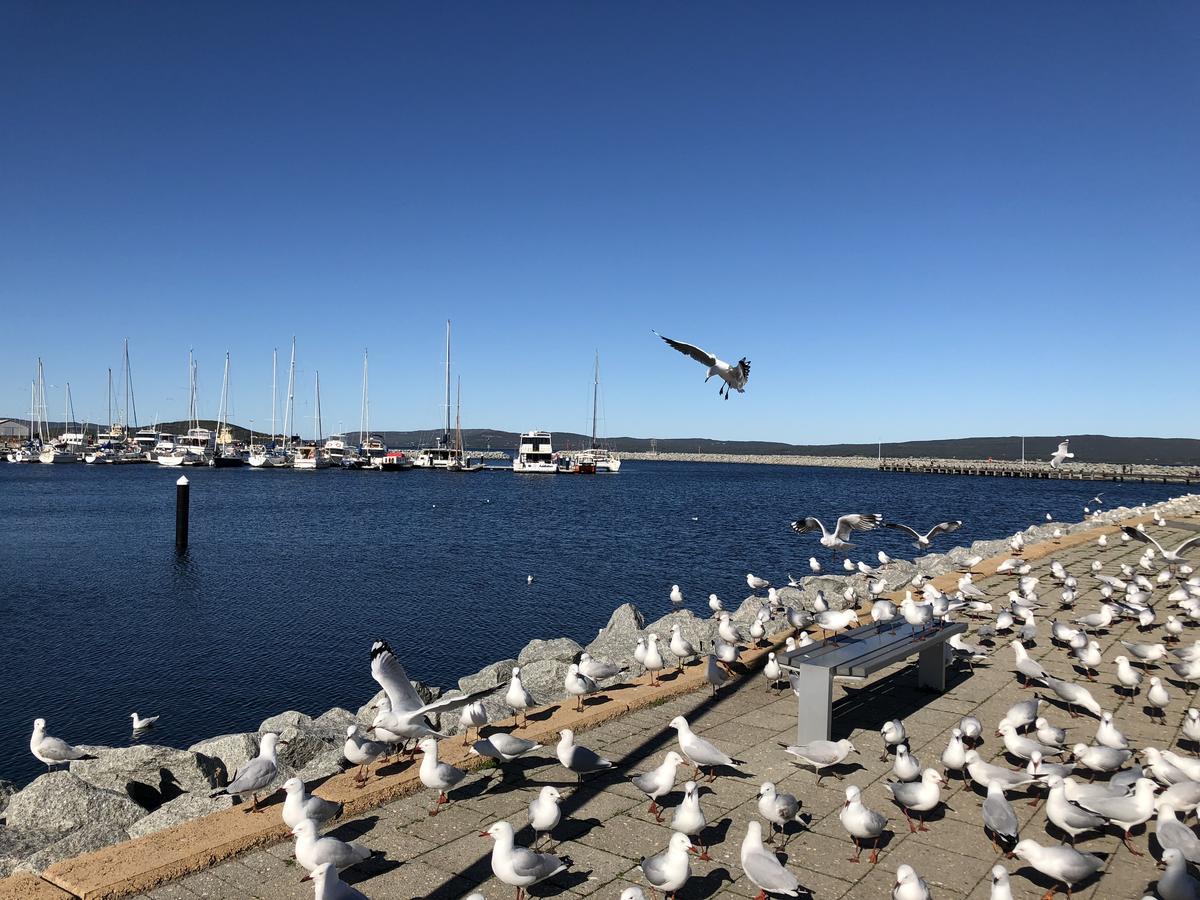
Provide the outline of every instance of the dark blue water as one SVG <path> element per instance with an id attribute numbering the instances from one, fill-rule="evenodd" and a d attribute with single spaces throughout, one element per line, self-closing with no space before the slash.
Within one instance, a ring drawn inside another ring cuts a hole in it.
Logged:
<path id="1" fill-rule="evenodd" d="M 23 782 L 41 770 L 26 746 L 33 718 L 46 717 L 52 733 L 77 743 L 122 744 L 129 740 L 129 713 L 163 714 L 154 741 L 182 746 L 218 733 L 253 729 L 266 716 L 291 708 L 316 714 L 334 705 L 356 708 L 374 694 L 367 654 L 374 638 L 387 638 L 416 679 L 447 686 L 491 661 L 515 655 L 530 638 L 568 635 L 586 643 L 621 602 L 634 601 L 652 618 L 669 611 L 669 585 L 679 583 L 693 608 L 703 610 L 710 591 L 735 604 L 746 595 L 746 571 L 783 582 L 786 571 L 804 575 L 810 554 L 829 561 L 814 537 L 791 534 L 788 521 L 812 513 L 830 524 L 840 512 L 875 512 L 922 527 L 948 517 L 965 521 L 951 544 L 998 537 L 1043 520 L 1046 512 L 1073 521 L 1098 490 L 1108 506 L 1158 501 L 1181 491 L 1171 486 L 902 475 L 851 469 L 629 462 L 618 476 L 516 476 L 506 471 L 474 474 L 186 470 L 192 485 L 191 548 L 183 558 L 173 552 L 174 482 L 181 472 L 152 465 L 115 467 L 0 465 L 0 776 Z M 859 536 L 862 555 L 912 556 L 912 548 L 897 532 L 881 531 Z"/>

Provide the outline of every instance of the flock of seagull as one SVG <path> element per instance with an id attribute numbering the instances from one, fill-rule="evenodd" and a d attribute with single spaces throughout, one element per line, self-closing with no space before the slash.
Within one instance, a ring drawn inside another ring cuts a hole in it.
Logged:
<path id="1" fill-rule="evenodd" d="M 1156 890 L 1163 900 L 1198 897 L 1200 885 L 1186 866 L 1200 863 L 1200 839 L 1183 820 L 1200 808 L 1200 758 L 1149 743 L 1138 747 L 1117 728 L 1105 702 L 1080 681 L 1056 678 L 1026 648 L 1045 634 L 1040 619 L 1051 605 L 1070 615 L 1083 592 L 1078 577 L 1053 560 L 1048 579 L 1033 574 L 1018 535 L 1010 543 L 1015 554 L 996 569 L 1017 578 L 1017 587 L 996 605 L 971 579 L 979 558 L 971 558 L 953 593 L 943 592 L 918 573 L 898 607 L 871 584 L 871 619 L 882 622 L 900 616 L 914 625 L 929 626 L 960 614 L 985 621 L 974 629 L 977 638 L 990 644 L 1008 634 L 1015 680 L 1034 694 L 1010 707 L 993 729 L 1019 770 L 984 761 L 977 749 L 987 729 L 977 717 L 965 715 L 951 732 L 938 769 L 924 764 L 910 751 L 904 721 L 890 720 L 881 727 L 882 760 L 892 759 L 892 779 L 885 787 L 912 832 L 924 832 L 952 774 L 983 791 L 982 828 L 997 850 L 1021 859 L 1070 893 L 1106 865 L 1100 857 L 1074 849 L 1075 837 L 1115 826 L 1131 853 L 1141 856 L 1130 831 L 1153 818 L 1165 868 Z M 1200 640 L 1180 646 L 1185 624 L 1200 621 L 1200 580 L 1185 558 L 1200 542 L 1200 534 L 1170 549 L 1141 527 L 1122 527 L 1120 540 L 1147 544 L 1139 562 L 1108 573 L 1097 559 L 1089 569 L 1102 601 L 1097 611 L 1050 623 L 1049 639 L 1067 652 L 1088 683 L 1105 664 L 1097 636 L 1121 619 L 1135 619 L 1142 634 L 1163 628 L 1160 641 L 1120 641 L 1125 653 L 1114 658 L 1118 698 L 1138 695 L 1150 671 L 1162 665 L 1188 687 L 1200 683 Z M 349 726 L 343 756 L 357 768 L 356 784 L 366 783 L 370 765 L 400 753 L 420 754 L 419 779 L 434 795 L 429 815 L 436 815 L 467 773 L 439 758 L 439 742 L 448 738 L 431 717 L 457 712 L 470 753 L 506 764 L 543 748 L 506 730 L 482 735 L 489 716 L 484 697 L 503 688 L 505 705 L 522 718 L 536 705 L 515 667 L 507 685 L 423 701 L 387 642 L 378 640 L 370 650 L 370 674 L 384 691 L 370 727 Z M 641 872 L 651 893 L 673 896 L 693 878 L 692 859 L 709 860 L 705 816 L 697 783 L 746 766 L 692 729 L 685 716 L 668 721 L 677 741 L 657 765 L 630 781 L 650 801 L 648 812 L 664 822 L 663 799 L 674 792 L 680 767 L 693 767 L 670 821 L 673 834 L 664 850 L 641 861 Z M 678 663 L 700 663 L 715 693 L 732 677 L 740 648 L 764 640 L 768 621 L 782 614 L 794 633 L 785 640 L 788 650 L 812 644 L 811 625 L 833 636 L 857 625 L 857 598 L 848 590 L 846 610 L 831 609 L 819 592 L 812 611 L 785 606 L 768 580 L 748 573 L 747 586 L 768 593 L 746 636 L 714 595 L 709 598 L 718 633 L 710 653 L 700 653 L 674 624 L 667 647 Z M 285 781 L 282 816 L 295 840 L 295 858 L 315 884 L 316 900 L 354 900 L 365 896 L 337 874 L 372 857 L 371 848 L 319 832 L 342 814 L 342 805 L 312 794 L 294 777 Z M 519 846 L 510 822 L 498 821 L 480 834 L 492 838 L 491 871 L 522 900 L 528 888 L 570 868 L 572 861 L 535 848 L 562 823 L 561 792 L 544 785 L 527 809 L 534 846 Z M 792 823 L 802 823 L 802 800 L 767 781 L 758 790 L 757 807 L 763 821 L 750 821 L 740 847 L 741 868 L 760 895 L 799 896 L 801 883 L 768 846 Z M 840 553 L 852 547 L 851 534 L 888 526 L 911 533 L 919 550 L 962 523 L 944 522 L 923 533 L 872 514 L 841 515 L 832 532 L 813 516 L 791 523 L 797 533 L 821 532 L 820 545 Z M 279 734 L 263 733 L 258 751 L 217 794 L 237 796 L 254 813 L 278 775 Z M 874 864 L 889 819 L 865 803 L 860 787 L 849 785 L 839 819 L 859 861 L 865 848 Z M 627 670 L 583 652 L 567 670 L 563 689 L 578 702 Z M 846 739 L 787 746 L 784 753 L 822 778 L 838 769 L 857 748 Z M 1041 843 L 1023 836 L 1008 793 L 1031 791 L 1064 842 Z M 580 779 L 618 767 L 562 729 L 554 751 L 558 762 Z M 35 721 L 30 751 L 49 767 L 90 755 L 46 733 L 46 722 Z M 1098 720 L 1092 742 L 1069 742 L 1066 730 L 1048 717 L 1056 705 L 1075 718 L 1085 712 Z M 933 894 L 915 866 L 897 868 L 893 900 L 928 900 Z M 666 664 L 656 634 L 638 638 L 634 656 L 653 684 Z M 1149 676 L 1145 707 L 1152 718 L 1167 719 L 1172 699 L 1164 677 Z M 948 641 L 954 656 L 970 667 L 990 659 L 991 648 L 956 635 Z M 1009 872 L 1001 864 L 992 869 L 991 900 L 1012 900 Z M 1200 746 L 1200 711 L 1189 709 L 1181 724 L 1184 737 Z M 785 680 L 773 651 L 762 670 L 769 687 Z M 874 575 L 875 567 L 845 559 L 844 569 Z M 630 887 L 621 900 L 643 900 L 642 888 Z M 1160 626 L 1156 600 L 1174 611 Z M 676 607 L 684 601 L 677 585 L 669 598 Z M 135 727 L 154 723 L 134 714 Z"/>

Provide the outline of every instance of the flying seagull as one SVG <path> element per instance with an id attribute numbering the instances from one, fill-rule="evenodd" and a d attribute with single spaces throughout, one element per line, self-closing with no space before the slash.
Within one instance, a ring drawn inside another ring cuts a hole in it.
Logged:
<path id="1" fill-rule="evenodd" d="M 744 393 L 744 388 L 748 380 L 751 363 L 744 357 L 734 366 L 693 345 L 668 338 L 652 330 L 652 332 L 673 348 L 699 362 L 708 368 L 706 382 L 715 374 L 724 381 L 718 394 L 724 394 L 727 401 L 731 389 L 740 393 Z"/>
<path id="2" fill-rule="evenodd" d="M 899 523 L 889 522 L 883 523 L 884 527 L 904 531 L 912 535 L 916 542 L 914 546 L 919 549 L 923 549 L 929 546 L 932 539 L 940 534 L 956 531 L 963 523 L 958 520 L 943 522 L 936 525 L 923 535 L 911 527 Z"/>
<path id="3" fill-rule="evenodd" d="M 813 517 L 808 517 L 791 522 L 791 529 L 799 534 L 820 530 L 822 534 L 820 542 L 823 546 L 833 549 L 838 549 L 855 546 L 847 540 L 853 531 L 869 531 L 884 523 L 880 514 L 848 514 L 838 518 L 833 534 L 827 531 L 821 521 Z"/>
<path id="4" fill-rule="evenodd" d="M 1059 444 L 1057 450 L 1052 456 L 1050 462 L 1051 467 L 1054 468 L 1061 464 L 1066 459 L 1074 458 L 1074 454 L 1068 451 L 1069 439 L 1066 439 Z"/>
<path id="5" fill-rule="evenodd" d="M 1142 531 L 1128 526 L 1121 526 L 1122 532 L 1139 541 L 1152 544 L 1158 549 L 1164 561 L 1172 564 L 1184 562 L 1183 554 L 1188 548 L 1200 543 L 1200 535 L 1193 536 L 1179 544 L 1173 551 L 1165 548 L 1156 540 Z"/>

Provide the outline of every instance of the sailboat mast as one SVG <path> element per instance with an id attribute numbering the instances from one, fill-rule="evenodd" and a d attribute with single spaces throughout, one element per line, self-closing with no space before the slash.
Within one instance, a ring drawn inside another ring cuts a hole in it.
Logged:
<path id="1" fill-rule="evenodd" d="M 593 407 L 591 445 L 592 450 L 596 448 L 597 402 L 598 392 L 598 369 L 599 365 L 598 358 L 598 350 L 595 355 L 594 376 Z"/>
<path id="2" fill-rule="evenodd" d="M 319 370 L 315 374 L 316 411 L 315 412 L 317 435 L 317 442 L 321 441 L 322 437 L 321 414 L 319 379 Z"/>
<path id="3" fill-rule="evenodd" d="M 108 369 L 108 393 L 107 391 L 108 409 L 109 427 L 110 435 L 113 431 L 113 421 L 112 410 L 113 388 L 111 366 Z"/>
<path id="4" fill-rule="evenodd" d="M 369 438 L 369 418 L 368 395 L 368 351 L 365 347 L 364 352 L 362 383 L 362 395 L 360 413 L 360 422 L 359 447 L 365 447 L 364 431 Z"/>
<path id="5" fill-rule="evenodd" d="M 31 401 L 29 427 L 29 441 L 32 446 L 34 433 L 34 418 L 36 414 L 36 382 L 31 381 Z"/>
<path id="6" fill-rule="evenodd" d="M 445 433 L 448 438 L 450 432 L 450 398 L 451 347 L 450 343 L 451 331 L 451 324 L 448 318 L 446 325 L 446 358 L 445 391 L 446 424 Z"/>
<path id="7" fill-rule="evenodd" d="M 226 424 L 227 420 L 228 390 L 230 359 L 230 355 L 227 351 L 224 369 L 220 404 L 218 430 L 218 440 L 220 439 L 220 435 Z"/>
<path id="8" fill-rule="evenodd" d="M 285 447 L 290 447 L 290 442 L 293 422 L 294 408 L 295 351 L 295 337 L 292 338 L 291 357 L 289 370 L 288 391 L 287 403 L 285 407 L 284 440 Z"/>
<path id="9" fill-rule="evenodd" d="M 277 348 L 273 348 L 272 363 L 272 401 L 271 424 L 271 443 L 274 444 L 275 440 L 276 408 L 277 402 L 277 386 L 276 382 L 277 374 Z"/>
<path id="10" fill-rule="evenodd" d="M 461 465 L 464 462 L 463 457 L 464 452 L 461 428 L 461 376 L 457 381 L 457 398 L 456 421 L 456 448 L 458 460 Z"/>

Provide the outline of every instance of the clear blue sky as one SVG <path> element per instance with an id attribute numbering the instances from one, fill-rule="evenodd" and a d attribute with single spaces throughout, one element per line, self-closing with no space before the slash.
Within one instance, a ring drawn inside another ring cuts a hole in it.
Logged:
<path id="1" fill-rule="evenodd" d="M 9 2 L 0 7 L 0 265 L 0 414 L 25 415 L 36 356 L 44 357 L 53 416 L 69 379 L 80 417 L 104 418 L 105 367 L 119 367 L 121 338 L 130 337 L 140 417 L 183 417 L 188 347 L 200 359 L 201 413 L 215 415 L 224 351 L 233 353 L 235 419 L 269 420 L 270 352 L 298 336 L 300 416 L 311 415 L 312 371 L 320 369 L 326 431 L 357 428 L 362 348 L 371 348 L 373 424 L 382 428 L 435 428 L 440 416 L 443 320 L 455 320 L 455 365 L 464 382 L 464 426 L 584 430 L 593 350 L 600 350 L 608 434 L 825 441 L 1083 432 L 1200 436 L 1195 384 L 1200 255 L 1200 7 L 1187 3 L 922 4 L 682 3 L 357 4 Z M 724 403 L 699 367 L 651 337 L 650 328 L 754 364 L 747 392 Z"/>

